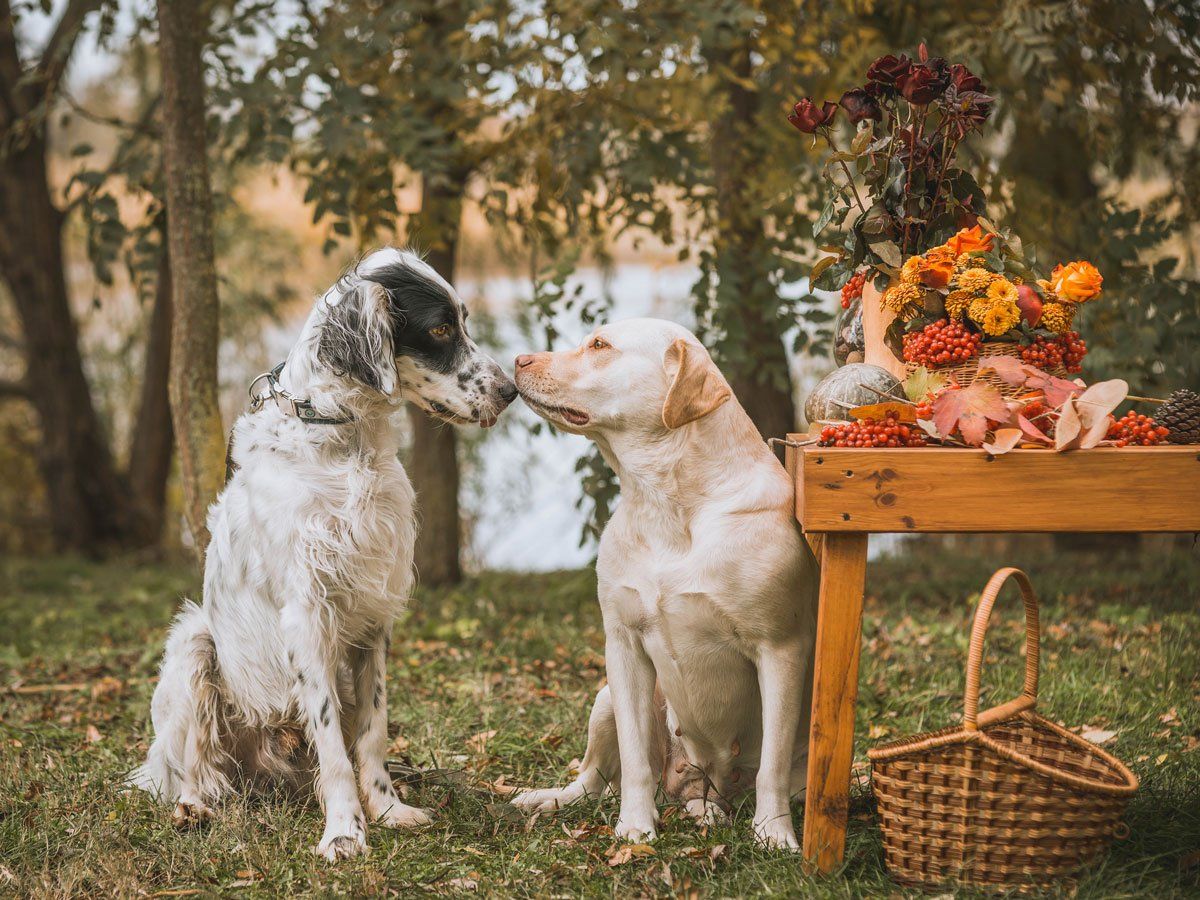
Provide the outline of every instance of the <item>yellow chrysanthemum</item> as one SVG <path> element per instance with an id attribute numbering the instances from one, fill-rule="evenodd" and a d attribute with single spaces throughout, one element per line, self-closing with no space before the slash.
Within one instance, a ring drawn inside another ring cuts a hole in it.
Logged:
<path id="1" fill-rule="evenodd" d="M 1070 330 L 1074 308 L 1058 302 L 1048 302 L 1043 305 L 1042 312 L 1038 325 L 1056 334 L 1060 334 Z"/>
<path id="2" fill-rule="evenodd" d="M 974 256 L 968 253 L 963 253 L 958 256 L 955 262 L 956 268 L 960 271 L 971 269 L 986 269 L 987 264 L 984 258 L 980 256 Z"/>
<path id="3" fill-rule="evenodd" d="M 883 307 L 899 314 L 903 312 L 905 308 L 919 303 L 923 296 L 923 290 L 916 285 L 903 283 L 892 285 L 883 295 L 881 302 Z"/>
<path id="4" fill-rule="evenodd" d="M 1001 279 L 998 275 L 983 269 L 968 269 L 957 277 L 957 288 L 977 296 L 985 293 L 993 283 Z"/>
<path id="5" fill-rule="evenodd" d="M 967 317 L 977 324 L 981 325 L 984 319 L 991 308 L 992 303 L 986 296 L 973 298 L 968 306 Z"/>
<path id="6" fill-rule="evenodd" d="M 993 304 L 1008 303 L 1015 304 L 1019 296 L 1016 286 L 1006 278 L 1000 277 L 994 281 L 988 286 L 986 296 Z"/>
<path id="7" fill-rule="evenodd" d="M 980 323 L 985 333 L 991 336 L 1000 336 L 1014 328 L 1020 320 L 1021 316 L 1020 310 L 1015 302 L 1001 301 L 992 304 L 985 314 Z"/>
<path id="8" fill-rule="evenodd" d="M 915 285 L 919 283 L 920 279 L 920 275 L 924 262 L 923 258 L 919 256 L 913 256 L 904 262 L 899 278 L 901 284 L 910 285 Z"/>
<path id="9" fill-rule="evenodd" d="M 973 298 L 970 292 L 963 290 L 954 290 L 949 293 L 945 299 L 945 309 L 948 316 L 951 320 L 961 319 L 966 312 Z"/>

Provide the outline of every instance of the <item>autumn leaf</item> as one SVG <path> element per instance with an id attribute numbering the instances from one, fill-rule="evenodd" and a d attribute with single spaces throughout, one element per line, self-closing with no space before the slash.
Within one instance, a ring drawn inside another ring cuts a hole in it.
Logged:
<path id="1" fill-rule="evenodd" d="M 1120 378 L 1093 384 L 1076 397 L 1069 398 L 1063 403 L 1056 428 L 1055 447 L 1057 451 L 1093 448 L 1105 439 L 1111 419 L 1111 413 L 1128 395 L 1128 384 Z"/>
<path id="2" fill-rule="evenodd" d="M 987 358 L 987 362 L 981 365 L 981 372 L 990 369 L 1008 384 L 1041 391 L 1045 397 L 1048 404 L 1055 407 L 1059 406 L 1082 389 L 1082 384 L 1053 376 L 1035 367 L 1022 362 L 1017 357 L 1003 356 L 996 356 Z"/>
<path id="3" fill-rule="evenodd" d="M 478 753 L 484 752 L 486 748 L 487 742 L 497 734 L 496 729 L 477 732 L 466 740 L 467 747 Z"/>
<path id="4" fill-rule="evenodd" d="M 614 867 L 626 864 L 636 857 L 645 856 L 652 856 L 656 854 L 654 848 L 647 844 L 630 844 L 621 847 L 608 858 L 608 866 Z"/>
<path id="5" fill-rule="evenodd" d="M 1117 732 L 1112 730 L 1106 730 L 1095 728 L 1087 728 L 1082 733 L 1080 736 L 1094 744 L 1101 745 L 1109 742 L 1117 736 Z"/>
<path id="6" fill-rule="evenodd" d="M 982 447 L 994 456 L 1003 455 L 1016 447 L 1023 437 L 1022 428 L 1006 427 L 995 431 L 992 443 L 984 442 Z"/>
<path id="7" fill-rule="evenodd" d="M 894 414 L 898 421 L 906 423 L 916 422 L 915 408 L 910 404 L 881 402 L 857 407 L 849 410 L 848 414 L 852 419 L 863 420 L 869 418 L 880 421 L 890 414 Z"/>
<path id="8" fill-rule="evenodd" d="M 967 387 L 944 391 L 933 402 L 933 420 L 941 437 L 950 437 L 957 428 L 966 444 L 978 446 L 984 442 L 988 428 L 988 419 L 1006 422 L 1009 417 L 1009 410 L 998 390 L 985 382 L 977 381 Z"/>
<path id="9" fill-rule="evenodd" d="M 1047 435 L 1030 420 L 1022 414 L 1018 414 L 1017 421 L 1019 427 L 1026 438 L 1032 440 L 1042 442 L 1046 444 L 1051 444 L 1052 442 L 1048 435 Z"/>
<path id="10" fill-rule="evenodd" d="M 102 740 L 103 736 L 95 725 L 89 724 L 86 729 L 85 735 L 87 743 L 96 743 Z"/>
<path id="11" fill-rule="evenodd" d="M 945 388 L 949 383 L 947 377 L 939 373 L 933 372 L 924 366 L 920 366 L 909 374 L 904 383 L 905 396 L 911 401 L 919 402 Z"/>

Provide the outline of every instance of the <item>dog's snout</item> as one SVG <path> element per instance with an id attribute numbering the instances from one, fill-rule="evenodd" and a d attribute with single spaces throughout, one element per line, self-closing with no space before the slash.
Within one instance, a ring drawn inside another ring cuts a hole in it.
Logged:
<path id="1" fill-rule="evenodd" d="M 517 369 L 522 369 L 532 364 L 535 360 L 535 354 L 523 354 L 516 357 L 515 364 Z"/>
<path id="2" fill-rule="evenodd" d="M 515 384 L 512 380 L 506 378 L 499 389 L 499 395 L 505 403 L 510 403 L 518 396 L 518 390 Z"/>

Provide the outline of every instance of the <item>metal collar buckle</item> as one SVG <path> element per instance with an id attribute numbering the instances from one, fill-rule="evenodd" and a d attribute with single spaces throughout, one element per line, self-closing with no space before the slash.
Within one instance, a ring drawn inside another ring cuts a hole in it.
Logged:
<path id="1" fill-rule="evenodd" d="M 333 425 L 346 424 L 352 421 L 351 416 L 336 418 L 321 416 L 310 401 L 296 398 L 280 386 L 278 378 L 286 363 L 280 363 L 270 370 L 257 376 L 250 384 L 248 390 L 251 400 L 251 412 L 257 412 L 270 398 L 285 415 L 293 416 L 308 424 Z M 256 394 L 256 386 L 265 379 L 268 391 Z"/>

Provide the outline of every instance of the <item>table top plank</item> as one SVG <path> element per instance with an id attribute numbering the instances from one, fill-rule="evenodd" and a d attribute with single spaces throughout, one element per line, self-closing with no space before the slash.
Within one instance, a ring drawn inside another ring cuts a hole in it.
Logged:
<path id="1" fill-rule="evenodd" d="M 789 448 L 789 468 L 796 483 L 796 515 L 806 532 L 1200 532 L 1200 446 L 1105 448 L 1061 453 L 1039 450 L 1020 450 L 996 457 L 982 450 L 945 448 L 899 449 L 808 448 Z"/>

